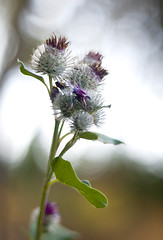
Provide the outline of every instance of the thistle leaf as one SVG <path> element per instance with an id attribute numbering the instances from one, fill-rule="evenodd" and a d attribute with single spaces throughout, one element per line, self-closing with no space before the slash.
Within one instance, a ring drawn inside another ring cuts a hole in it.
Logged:
<path id="1" fill-rule="evenodd" d="M 66 185 L 70 186 L 74 188 L 79 192 L 93 205 L 97 208 L 103 208 L 107 206 L 107 199 L 104 194 L 88 185 L 88 184 L 82 182 L 77 176 L 70 162 L 65 160 L 60 157 L 56 157 L 51 163 L 52 168 L 57 180 Z"/>
<path id="2" fill-rule="evenodd" d="M 98 136 L 97 140 L 105 144 L 112 144 L 116 145 L 120 144 L 124 144 L 122 141 L 115 139 L 100 133 L 94 133 Z"/>
<path id="3" fill-rule="evenodd" d="M 81 138 L 89 140 L 97 140 L 98 139 L 98 135 L 96 133 L 90 132 L 84 132 L 80 134 L 79 138 Z"/>
<path id="4" fill-rule="evenodd" d="M 105 144 L 115 144 L 113 145 L 123 144 L 123 142 L 119 140 L 109 137 L 100 133 L 92 132 L 84 132 L 80 134 L 79 138 L 81 138 L 89 140 L 96 140 L 101 142 Z"/>
<path id="5" fill-rule="evenodd" d="M 20 70 L 22 74 L 33 77 L 39 80 L 44 84 L 45 84 L 43 77 L 42 77 L 31 72 L 25 68 L 23 62 L 18 59 L 17 62 L 20 63 Z"/>

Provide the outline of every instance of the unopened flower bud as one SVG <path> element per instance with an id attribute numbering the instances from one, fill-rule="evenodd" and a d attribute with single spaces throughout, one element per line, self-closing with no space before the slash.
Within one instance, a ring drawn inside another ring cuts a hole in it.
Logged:
<path id="1" fill-rule="evenodd" d="M 89 113 L 82 110 L 78 110 L 80 111 L 75 111 L 72 116 L 71 125 L 72 130 L 76 131 L 80 131 L 80 132 L 88 130 L 93 124 L 93 118 Z"/>
<path id="2" fill-rule="evenodd" d="M 53 104 L 53 108 L 56 110 L 58 110 L 58 114 L 59 112 L 61 118 L 69 118 L 71 115 L 73 111 L 72 107 L 73 99 L 72 93 L 67 89 L 65 90 L 61 93 L 58 94 L 55 99 Z"/>

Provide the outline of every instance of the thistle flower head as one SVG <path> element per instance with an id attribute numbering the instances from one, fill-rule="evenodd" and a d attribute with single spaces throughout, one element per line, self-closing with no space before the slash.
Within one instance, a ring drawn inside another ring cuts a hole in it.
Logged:
<path id="1" fill-rule="evenodd" d="M 107 74 L 108 76 L 108 71 L 105 69 L 101 67 L 101 63 L 99 64 L 95 63 L 90 66 L 93 71 L 96 75 L 97 76 L 100 78 L 101 81 Z"/>
<path id="2" fill-rule="evenodd" d="M 87 64 L 79 64 L 75 66 L 69 74 L 67 78 L 67 82 L 71 82 L 69 83 L 74 86 L 77 85 L 82 89 L 96 89 L 99 84 L 99 81 L 100 79 L 92 70 Z"/>
<path id="3" fill-rule="evenodd" d="M 88 90 L 87 91 L 88 96 L 89 94 L 89 98 L 86 99 L 86 103 L 85 108 L 82 109 L 80 103 L 76 101 L 74 104 L 74 109 L 77 110 L 82 110 L 89 113 L 92 117 L 93 124 L 91 125 L 95 125 L 99 127 L 99 126 L 103 124 L 103 120 L 105 115 L 104 112 L 104 104 L 102 96 L 98 91 L 90 90 L 92 91 Z"/>
<path id="4" fill-rule="evenodd" d="M 102 108 L 103 104 L 103 99 L 101 94 L 100 93 L 100 92 L 92 90 L 90 91 L 89 89 L 87 92 L 88 96 L 89 94 L 90 100 L 88 98 L 86 101 L 86 106 L 85 110 L 91 114 Z"/>
<path id="5" fill-rule="evenodd" d="M 85 56 L 84 61 L 84 62 L 88 64 L 89 65 L 91 65 L 95 63 L 96 64 L 100 64 L 102 62 L 103 56 L 98 52 L 96 53 L 91 51 Z"/>
<path id="6" fill-rule="evenodd" d="M 43 226 L 44 230 L 49 232 L 50 231 L 54 231 L 55 229 L 55 228 L 60 221 L 60 215 L 58 211 L 56 203 L 52 203 L 48 201 L 45 204 L 45 206 L 43 218 Z M 31 223 L 36 223 L 38 220 L 40 210 L 39 206 L 38 208 L 34 209 L 31 215 Z"/>
<path id="7" fill-rule="evenodd" d="M 46 231 L 53 231 L 58 223 L 60 222 L 60 215 L 58 211 L 56 203 L 53 203 L 49 201 L 48 200 L 45 204 L 44 214 L 43 219 L 43 225 Z"/>
<path id="8" fill-rule="evenodd" d="M 75 131 L 83 132 L 84 131 L 88 130 L 93 124 L 93 117 L 89 113 L 82 110 L 78 110 L 80 111 L 75 111 L 72 116 L 70 125 L 72 130 Z"/>
<path id="9" fill-rule="evenodd" d="M 72 108 L 73 98 L 72 91 L 71 93 L 70 89 L 67 89 L 63 91 L 58 94 L 57 95 L 53 103 L 53 107 L 57 112 L 60 118 L 70 118 L 72 114 L 73 110 Z"/>
<path id="10" fill-rule="evenodd" d="M 57 41 L 57 37 L 55 35 L 50 38 L 46 40 L 46 42 L 42 44 L 35 50 L 34 51 L 31 60 L 31 66 L 35 71 L 39 73 L 51 75 L 51 77 L 56 78 L 61 78 L 66 72 L 70 66 L 71 65 L 70 52 L 68 51 L 67 50 L 69 42 L 67 42 L 66 38 L 62 38 L 60 37 Z"/>
<path id="11" fill-rule="evenodd" d="M 100 82 L 108 73 L 108 71 L 101 66 L 103 57 L 101 54 L 97 52 L 98 53 L 93 52 L 89 52 L 85 57 L 83 61 L 84 63 L 88 64 L 93 71 L 97 77 L 99 77 Z"/>
<path id="12" fill-rule="evenodd" d="M 81 102 L 84 108 L 86 107 L 86 100 L 87 98 L 91 100 L 89 96 L 87 95 L 85 91 L 81 89 L 77 84 L 73 89 L 73 92 L 71 93 L 75 94 L 75 97 L 73 101 L 74 104 L 74 100 L 76 99 L 80 102 Z"/>
<path id="13" fill-rule="evenodd" d="M 45 215 L 53 215 L 58 214 L 57 206 L 56 203 L 52 203 L 49 201 L 47 201 L 45 205 Z"/>

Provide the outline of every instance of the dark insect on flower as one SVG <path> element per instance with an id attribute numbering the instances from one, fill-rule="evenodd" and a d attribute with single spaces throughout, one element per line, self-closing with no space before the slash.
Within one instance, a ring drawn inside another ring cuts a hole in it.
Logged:
<path id="1" fill-rule="evenodd" d="M 56 86 L 60 89 L 63 90 L 66 86 L 66 85 L 60 82 L 55 82 Z"/>
<path id="2" fill-rule="evenodd" d="M 54 34 L 55 35 L 50 38 L 46 40 L 46 44 L 49 46 L 54 47 L 52 48 L 57 48 L 59 50 L 64 50 L 68 47 L 69 43 L 65 37 L 61 38 L 60 36 L 58 40 L 57 39 L 56 35 Z"/>
<path id="3" fill-rule="evenodd" d="M 88 98 L 90 100 L 92 99 L 87 95 L 85 91 L 81 89 L 77 84 L 73 89 L 73 90 L 72 94 L 73 93 L 76 95 L 73 101 L 72 106 L 72 108 L 75 101 L 75 99 L 82 103 L 85 109 L 86 105 L 86 99 Z"/>
<path id="4" fill-rule="evenodd" d="M 54 86 L 53 86 L 50 97 L 51 97 L 52 102 L 54 102 L 54 100 L 59 92 L 58 88 Z"/>
<path id="5" fill-rule="evenodd" d="M 53 86 L 51 93 L 51 98 L 52 102 L 54 102 L 54 98 L 55 99 L 57 95 L 60 91 L 61 90 L 65 89 L 66 85 L 62 83 L 57 81 L 56 83 L 55 81 L 55 85 L 57 86 Z"/>

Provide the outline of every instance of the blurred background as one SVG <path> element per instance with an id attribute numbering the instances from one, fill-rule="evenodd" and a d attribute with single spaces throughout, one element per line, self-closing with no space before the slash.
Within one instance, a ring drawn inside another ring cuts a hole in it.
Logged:
<path id="1" fill-rule="evenodd" d="M 27 238 L 28 223 L 32 209 L 39 205 L 45 168 L 53 132 L 53 114 L 48 96 L 42 84 L 38 81 L 20 74 L 17 58 L 23 61 L 28 68 L 30 57 L 34 48 L 53 33 L 59 36 L 66 36 L 71 43 L 72 55 L 77 55 L 80 59 L 91 50 L 98 51 L 104 56 L 104 67 L 109 70 L 104 89 L 104 97 L 107 104 L 113 104 L 106 114 L 105 124 L 98 131 L 107 135 L 125 142 L 125 145 L 115 146 L 104 145 L 100 143 L 84 141 L 79 141 L 70 152 L 66 153 L 65 158 L 71 161 L 81 179 L 89 179 L 92 185 L 105 193 L 109 200 L 109 206 L 105 209 L 95 209 L 85 199 L 72 189 L 59 184 L 53 187 L 50 194 L 50 199 L 57 202 L 62 218 L 62 224 L 67 227 L 80 233 L 80 239 L 87 240 L 93 239 L 112 240 L 163 240 L 163 148 L 162 144 L 163 128 L 163 65 L 163 0 L 157 0 L 62 0 L 58 1 L 54 0 L 0 0 L 0 151 L 0 240 L 22 240 Z"/>

